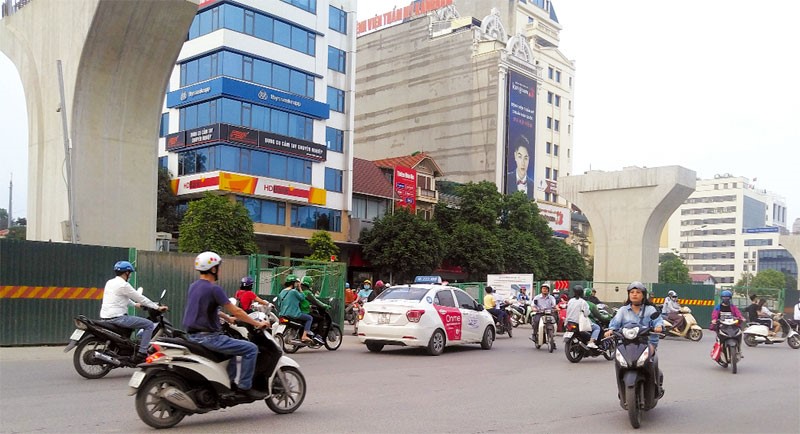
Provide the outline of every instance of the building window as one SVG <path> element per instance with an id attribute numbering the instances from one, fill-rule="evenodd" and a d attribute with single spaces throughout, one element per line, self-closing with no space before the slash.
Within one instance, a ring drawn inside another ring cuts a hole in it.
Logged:
<path id="1" fill-rule="evenodd" d="M 551 148 L 552 144 L 550 142 L 546 142 L 546 154 L 550 154 L 551 152 Z"/>
<path id="2" fill-rule="evenodd" d="M 336 192 L 342 192 L 343 188 L 343 172 L 344 171 L 327 167 L 325 169 L 325 189 L 329 191 Z"/>
<path id="3" fill-rule="evenodd" d="M 333 6 L 329 6 L 329 28 L 333 30 L 343 34 L 347 34 L 347 13 L 344 11 Z"/>
<path id="4" fill-rule="evenodd" d="M 560 131 L 560 121 L 558 120 L 554 120 L 553 125 L 553 129 L 556 131 Z"/>
<path id="5" fill-rule="evenodd" d="M 308 117 L 258 105 L 227 98 L 219 98 L 193 105 L 182 107 L 180 111 L 180 131 L 187 130 L 220 122 L 246 127 L 310 141 L 313 140 L 313 119 Z"/>
<path id="6" fill-rule="evenodd" d="M 341 232 L 341 211 L 319 207 L 311 206 L 292 205 L 291 210 L 291 226 L 294 227 L 319 230 L 324 230 L 332 232 Z"/>
<path id="7" fill-rule="evenodd" d="M 344 136 L 344 132 L 340 130 L 330 127 L 326 127 L 326 141 L 327 147 L 329 151 L 338 152 L 343 152 Z"/>
<path id="8" fill-rule="evenodd" d="M 237 196 L 237 200 L 247 209 L 251 219 L 254 223 L 258 223 L 285 226 L 286 206 L 285 202 L 280 202 Z"/>
<path id="9" fill-rule="evenodd" d="M 551 179 L 556 180 L 558 179 L 558 171 L 557 169 L 553 169 L 552 174 L 553 172 L 553 178 Z"/>
<path id="10" fill-rule="evenodd" d="M 358 219 L 372 221 L 384 216 L 387 212 L 388 207 L 387 204 L 387 200 L 378 200 L 355 196 L 353 197 L 352 212 L 352 216 Z"/>
<path id="11" fill-rule="evenodd" d="M 280 0 L 287 3 L 314 14 L 316 13 L 316 0 Z"/>
<path id="12" fill-rule="evenodd" d="M 546 126 L 548 129 L 552 129 L 552 124 L 553 119 L 551 117 L 547 117 L 546 120 Z"/>
<path id="13" fill-rule="evenodd" d="M 554 68 L 552 67 L 548 67 L 548 77 L 549 79 L 553 79 L 554 77 Z"/>
<path id="14" fill-rule="evenodd" d="M 555 106 L 560 107 L 561 105 L 560 103 L 561 99 L 560 95 L 554 95 L 554 102 Z"/>
<path id="15" fill-rule="evenodd" d="M 167 156 L 163 156 L 158 158 L 158 166 L 159 168 L 168 169 L 168 158 Z"/>
<path id="16" fill-rule="evenodd" d="M 553 154 L 554 156 L 558 156 L 559 154 L 559 145 L 553 145 Z"/>
<path id="17" fill-rule="evenodd" d="M 169 113 L 162 113 L 160 120 L 159 137 L 165 137 L 169 132 Z"/>
<path id="18" fill-rule="evenodd" d="M 546 167 L 545 170 L 545 177 L 546 179 L 550 179 L 551 173 L 551 169 L 550 167 Z"/>
<path id="19" fill-rule="evenodd" d="M 226 145 L 214 145 L 197 149 L 193 149 L 178 153 L 178 176 L 194 174 L 220 170 L 286 180 L 307 184 L 311 184 L 312 163 L 310 161 L 284 155 Z"/>
<path id="20" fill-rule="evenodd" d="M 558 69 L 555 73 L 555 81 L 560 83 L 561 81 L 561 71 L 558 71 Z"/>
<path id="21" fill-rule="evenodd" d="M 550 104 L 554 103 L 553 102 L 553 96 L 554 96 L 553 92 L 548 91 L 547 96 L 547 102 Z"/>
<path id="22" fill-rule="evenodd" d="M 345 51 L 329 46 L 328 49 L 328 68 L 345 74 L 346 68 L 346 55 Z"/>
<path id="23" fill-rule="evenodd" d="M 571 77 L 569 77 L 568 81 L 570 89 L 572 86 L 573 78 Z"/>
<path id="24" fill-rule="evenodd" d="M 329 86 L 327 93 L 327 102 L 329 105 L 331 110 L 339 112 L 344 113 L 345 109 L 345 91 Z"/>
<path id="25" fill-rule="evenodd" d="M 417 173 L 417 187 L 422 189 L 431 191 L 434 190 L 433 185 L 433 178 L 429 176 L 422 174 Z"/>
<path id="26" fill-rule="evenodd" d="M 552 202 L 557 202 L 558 200 L 558 196 L 557 194 L 553 194 L 552 197 Z"/>
<path id="27" fill-rule="evenodd" d="M 545 201 L 550 201 L 550 197 L 551 195 L 550 193 L 546 193 L 544 194 L 545 198 Z"/>

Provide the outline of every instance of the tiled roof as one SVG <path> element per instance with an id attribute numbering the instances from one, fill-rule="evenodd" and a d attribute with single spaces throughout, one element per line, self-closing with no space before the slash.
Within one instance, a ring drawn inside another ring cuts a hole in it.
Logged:
<path id="1" fill-rule="evenodd" d="M 396 166 L 403 166 L 414 169 L 425 159 L 429 159 L 435 168 L 434 176 L 441 176 L 443 172 L 434 159 L 424 152 L 421 152 L 414 155 L 410 155 L 376 160 L 374 162 L 378 167 L 385 168 L 393 168 Z"/>
<path id="2" fill-rule="evenodd" d="M 690 273 L 689 275 L 691 278 L 693 282 L 704 282 L 708 280 L 716 281 L 711 274 L 703 273 Z"/>
<path id="3" fill-rule="evenodd" d="M 353 158 L 353 193 L 392 199 L 393 195 L 392 185 L 386 178 L 377 164 L 371 161 L 357 158 Z"/>

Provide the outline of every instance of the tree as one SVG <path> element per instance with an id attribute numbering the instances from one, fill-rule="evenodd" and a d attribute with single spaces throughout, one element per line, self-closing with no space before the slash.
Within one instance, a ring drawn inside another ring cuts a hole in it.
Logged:
<path id="1" fill-rule="evenodd" d="M 786 279 L 784 274 L 778 270 L 770 269 L 766 269 L 758 272 L 753 278 L 750 287 L 754 288 L 777 289 L 785 289 L 786 285 Z"/>
<path id="2" fill-rule="evenodd" d="M 556 239 L 550 239 L 547 244 L 547 268 L 548 266 L 547 278 L 553 280 L 585 280 L 587 277 L 586 262 L 579 252 L 575 248 L 560 240 Z"/>
<path id="3" fill-rule="evenodd" d="M 736 282 L 735 287 L 749 287 L 751 282 L 752 282 L 754 276 L 752 273 L 748 272 L 743 272 L 740 279 Z"/>
<path id="4" fill-rule="evenodd" d="M 665 259 L 665 260 L 659 264 L 659 283 L 682 284 L 691 284 L 692 282 L 690 275 L 689 277 L 688 269 L 681 259 L 672 253 L 667 253 L 660 256 Z"/>
<path id="5" fill-rule="evenodd" d="M 377 269 L 385 273 L 392 273 L 394 282 L 410 282 L 414 276 L 429 274 L 439 266 L 444 255 L 444 237 L 436 224 L 426 220 L 401 208 L 376 220 L 372 229 L 363 231 L 358 241 L 363 247 L 364 256 Z"/>
<path id="6" fill-rule="evenodd" d="M 0 208 L 0 229 L 7 229 L 9 224 L 8 217 L 8 212 L 5 208 Z"/>
<path id="7" fill-rule="evenodd" d="M 172 189 L 170 175 L 168 169 L 161 167 L 158 172 L 157 211 L 157 223 L 156 230 L 159 232 L 167 232 L 173 234 L 178 232 L 180 221 L 179 215 L 177 210 L 178 200 Z"/>
<path id="8" fill-rule="evenodd" d="M 255 253 L 257 249 L 254 239 L 253 223 L 245 207 L 240 202 L 232 202 L 225 197 L 206 193 L 203 198 L 189 203 L 188 209 L 180 225 L 179 251 L 195 253 L 210 250 L 223 255 L 238 255 Z"/>
<path id="9" fill-rule="evenodd" d="M 26 226 L 14 226 L 9 228 L 9 232 L 6 239 L 26 240 Z"/>
<path id="10" fill-rule="evenodd" d="M 318 231 L 313 234 L 311 238 L 306 241 L 312 251 L 311 255 L 306 257 L 306 259 L 321 261 L 329 261 L 332 256 L 338 256 L 340 249 L 334 242 L 328 232 L 324 231 Z"/>
<path id="11" fill-rule="evenodd" d="M 467 279 L 471 281 L 484 281 L 487 274 L 500 272 L 504 271 L 504 259 L 506 247 L 501 240 L 498 233 L 491 228 L 475 223 L 460 222 L 448 237 L 447 250 L 447 258 L 453 264 L 459 265 L 468 275 Z"/>

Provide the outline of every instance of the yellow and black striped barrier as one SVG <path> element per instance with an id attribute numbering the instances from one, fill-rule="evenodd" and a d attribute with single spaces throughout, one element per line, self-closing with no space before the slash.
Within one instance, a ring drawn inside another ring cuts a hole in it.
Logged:
<path id="1" fill-rule="evenodd" d="M 104 288 L 68 287 L 42 286 L 0 286 L 0 299 L 67 299 L 78 300 L 82 299 L 97 300 L 102 300 Z"/>
<path id="2" fill-rule="evenodd" d="M 712 300 L 705 300 L 683 299 L 678 299 L 679 304 L 682 305 L 707 306 L 714 306 L 716 301 Z M 655 297 L 651 299 L 654 304 L 663 304 L 665 297 Z"/>

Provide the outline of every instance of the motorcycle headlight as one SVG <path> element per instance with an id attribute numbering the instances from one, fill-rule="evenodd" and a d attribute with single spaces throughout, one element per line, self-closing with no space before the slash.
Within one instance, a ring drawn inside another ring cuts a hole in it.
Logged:
<path id="1" fill-rule="evenodd" d="M 621 331 L 625 339 L 632 340 L 636 338 L 638 336 L 639 332 L 639 327 L 636 327 L 632 328 L 625 328 Z"/>
<path id="2" fill-rule="evenodd" d="M 648 345 L 637 360 L 636 362 L 636 366 L 639 367 L 643 367 L 649 358 L 649 345 Z"/>
<path id="3" fill-rule="evenodd" d="M 628 366 L 627 362 L 618 348 L 615 352 L 615 356 L 617 363 L 621 366 L 619 367 L 627 368 Z"/>

